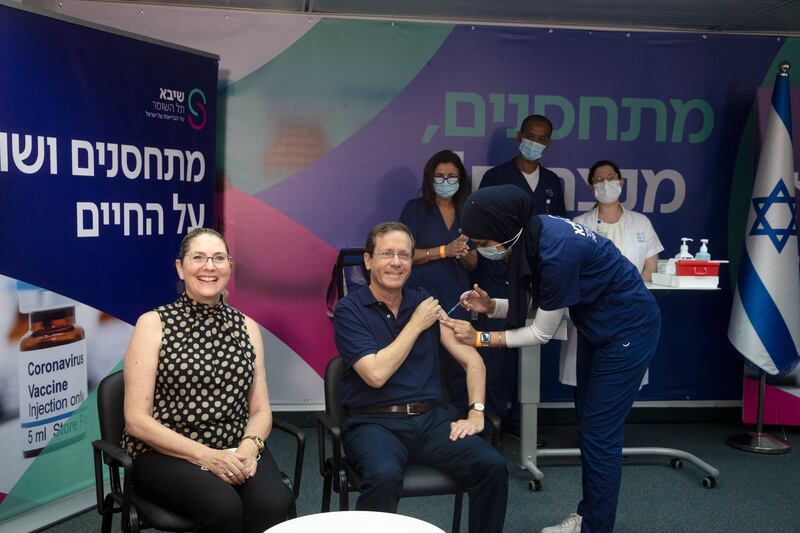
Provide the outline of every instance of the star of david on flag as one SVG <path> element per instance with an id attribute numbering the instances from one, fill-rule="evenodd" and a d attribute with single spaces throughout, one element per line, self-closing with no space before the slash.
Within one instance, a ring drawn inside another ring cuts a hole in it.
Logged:
<path id="1" fill-rule="evenodd" d="M 776 77 L 763 144 L 758 163 L 746 228 L 745 243 L 739 268 L 739 275 L 733 301 L 728 333 L 729 340 L 740 353 L 768 374 L 775 375 L 789 372 L 800 361 L 800 274 L 795 199 L 794 170 L 791 131 L 789 64 L 783 61 Z"/>
<path id="2" fill-rule="evenodd" d="M 750 236 L 761 235 L 769 236 L 779 254 L 791 236 L 796 236 L 797 232 L 796 219 L 796 206 L 794 198 L 790 194 L 789 190 L 783 180 L 778 180 L 773 190 L 769 196 L 761 198 L 753 198 L 752 202 L 755 212 L 756 219 L 749 234 Z M 776 210 L 782 205 L 786 205 L 785 210 L 789 216 L 784 218 L 788 223 L 788 227 L 773 226 L 767 217 L 768 212 L 774 205 Z"/>

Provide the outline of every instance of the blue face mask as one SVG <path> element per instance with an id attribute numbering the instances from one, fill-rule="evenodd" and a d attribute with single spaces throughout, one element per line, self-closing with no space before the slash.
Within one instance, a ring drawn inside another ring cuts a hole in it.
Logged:
<path id="1" fill-rule="evenodd" d="M 505 242 L 495 246 L 478 247 L 476 248 L 477 252 L 485 258 L 494 261 L 500 260 L 509 255 L 513 246 L 521 236 L 523 230 L 522 227 L 515 237 Z M 497 250 L 497 246 L 499 246 L 502 245 L 506 248 L 501 251 Z"/>
<path id="2" fill-rule="evenodd" d="M 446 181 L 440 184 L 433 182 L 433 188 L 436 195 L 442 198 L 448 199 L 453 197 L 458 190 L 460 185 L 458 182 L 454 184 L 450 184 Z"/>
<path id="3" fill-rule="evenodd" d="M 523 158 L 529 161 L 535 161 L 540 159 L 546 147 L 545 145 L 523 138 L 519 146 L 519 150 Z"/>

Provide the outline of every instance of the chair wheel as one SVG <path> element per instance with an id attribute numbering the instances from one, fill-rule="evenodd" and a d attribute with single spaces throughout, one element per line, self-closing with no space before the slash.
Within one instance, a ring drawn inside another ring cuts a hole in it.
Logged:
<path id="1" fill-rule="evenodd" d="M 716 482 L 715 478 L 711 476 L 706 476 L 708 477 L 703 478 L 702 483 L 703 486 L 710 489 L 715 487 L 716 486 Z"/>
<path id="2" fill-rule="evenodd" d="M 538 492 L 542 490 L 542 484 L 540 480 L 532 480 L 528 482 L 528 489 L 533 492 Z"/>
<path id="3" fill-rule="evenodd" d="M 678 458 L 672 458 L 670 461 L 670 466 L 675 469 L 681 469 L 682 467 L 682 460 Z"/>

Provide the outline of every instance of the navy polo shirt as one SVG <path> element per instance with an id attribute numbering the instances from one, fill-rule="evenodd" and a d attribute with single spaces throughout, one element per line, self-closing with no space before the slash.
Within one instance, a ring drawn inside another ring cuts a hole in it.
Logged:
<path id="1" fill-rule="evenodd" d="M 363 356 L 375 353 L 392 343 L 408 322 L 417 306 L 430 295 L 422 288 L 404 288 L 397 319 L 385 304 L 376 300 L 368 286 L 364 286 L 338 302 L 333 319 L 336 346 L 346 365 L 340 387 L 342 404 L 347 407 L 359 407 L 369 405 L 392 405 L 416 401 L 441 401 L 441 384 L 439 375 L 438 358 L 440 337 L 438 322 L 421 333 L 404 362 L 382 388 L 376 389 L 366 384 L 352 367 Z"/>
<path id="2" fill-rule="evenodd" d="M 512 160 L 492 168 L 484 174 L 479 188 L 501 185 L 515 185 L 529 194 L 532 200 L 532 214 L 548 214 L 562 217 L 566 217 L 563 189 L 561 181 L 555 173 L 539 164 L 539 181 L 535 191 L 532 191 L 524 176 L 517 166 L 515 160 Z"/>
<path id="3" fill-rule="evenodd" d="M 539 265 L 540 285 L 539 308 L 550 310 L 566 307 L 570 308 L 570 316 L 580 333 L 596 346 L 603 344 L 653 322 L 661 314 L 657 304 L 642 280 L 637 268 L 623 256 L 612 242 L 580 224 L 566 219 L 545 215 L 539 215 L 542 225 L 539 243 Z"/>

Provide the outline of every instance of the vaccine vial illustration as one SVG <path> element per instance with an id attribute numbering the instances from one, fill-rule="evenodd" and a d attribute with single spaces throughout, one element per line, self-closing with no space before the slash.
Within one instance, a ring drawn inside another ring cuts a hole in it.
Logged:
<path id="1" fill-rule="evenodd" d="M 86 341 L 84 331 L 75 321 L 75 308 L 78 303 L 68 298 L 26 283 L 18 282 L 17 287 L 20 312 L 29 314 L 29 332 L 20 340 L 18 365 L 19 377 L 19 413 L 23 456 L 27 458 L 38 456 L 53 436 L 60 433 L 63 439 L 59 443 L 66 444 L 75 442 L 84 436 L 86 429 L 86 418 L 81 406 L 87 395 L 87 376 Z"/>

